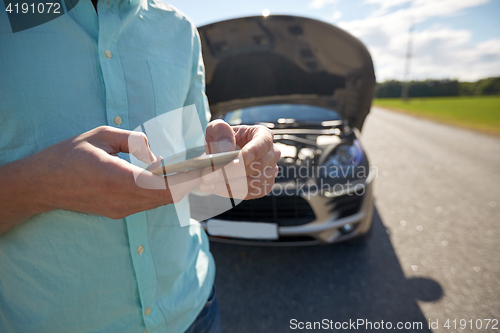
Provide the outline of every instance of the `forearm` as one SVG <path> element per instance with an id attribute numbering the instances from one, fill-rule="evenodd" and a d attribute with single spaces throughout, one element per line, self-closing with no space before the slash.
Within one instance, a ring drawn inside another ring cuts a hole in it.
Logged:
<path id="1" fill-rule="evenodd" d="M 25 221 L 32 216 L 39 213 L 44 212 L 49 210 L 49 208 L 37 202 L 36 187 L 36 170 L 29 170 L 29 158 L 27 158 L 4 165 L 0 167 L 0 235 Z"/>
<path id="2" fill-rule="evenodd" d="M 143 170 L 117 157 L 118 152 L 129 153 L 145 163 L 155 162 L 156 158 L 149 148 L 146 136 L 141 133 L 102 126 L 54 144 L 33 155 L 0 167 L 0 235 L 22 223 L 34 215 L 56 209 L 62 209 L 78 212 L 98 215 L 113 219 L 121 219 L 127 216 L 174 202 L 163 177 L 156 176 L 150 173 L 141 174 Z M 180 183 L 191 180 L 186 173 L 176 177 L 172 176 L 172 183 Z M 176 187 L 179 201 L 183 196 L 183 189 L 187 193 L 191 188 L 182 187 Z M 136 180 L 147 187 L 138 186 L 135 178 L 140 172 L 142 178 Z M 129 151 L 129 141 L 133 144 Z"/>

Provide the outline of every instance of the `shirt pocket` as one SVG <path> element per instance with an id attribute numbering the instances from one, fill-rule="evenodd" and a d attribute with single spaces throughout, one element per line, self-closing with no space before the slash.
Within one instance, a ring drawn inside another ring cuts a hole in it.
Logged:
<path id="1" fill-rule="evenodd" d="M 155 102 L 155 117 L 142 125 L 148 138 L 150 147 L 155 155 L 159 155 L 163 156 L 165 164 L 177 163 L 185 160 L 185 152 L 186 148 L 184 140 L 184 136 L 185 108 L 183 108 L 189 88 L 190 76 L 190 72 L 188 68 L 174 65 L 175 64 L 149 59 L 148 64 L 150 70 Z"/>
<path id="2" fill-rule="evenodd" d="M 188 93 L 191 74 L 189 68 L 179 66 L 169 63 L 150 59 L 148 62 L 152 80 L 155 102 L 156 114 L 157 116 L 183 107 L 185 101 Z"/>

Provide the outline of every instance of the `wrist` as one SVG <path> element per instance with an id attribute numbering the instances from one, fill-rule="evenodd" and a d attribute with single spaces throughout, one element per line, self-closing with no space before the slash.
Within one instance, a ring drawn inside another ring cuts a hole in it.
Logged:
<path id="1" fill-rule="evenodd" d="M 3 202 L 2 207 L 4 213 L 8 215 L 12 220 L 23 221 L 34 215 L 51 210 L 50 207 L 42 203 L 43 194 L 39 193 L 37 186 L 37 176 L 36 169 L 32 165 L 29 158 L 24 159 L 12 162 L 1 167 L 0 180 L 2 187 L 0 194 Z"/>

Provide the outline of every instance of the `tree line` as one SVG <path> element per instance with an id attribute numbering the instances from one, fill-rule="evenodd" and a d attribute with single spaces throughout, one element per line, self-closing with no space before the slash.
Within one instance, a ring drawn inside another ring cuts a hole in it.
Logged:
<path id="1" fill-rule="evenodd" d="M 457 80 L 436 80 L 410 81 L 409 84 L 408 97 L 426 97 L 449 96 L 464 96 L 487 95 L 495 95 L 500 94 L 500 77 L 493 77 L 471 82 L 461 82 Z M 382 82 L 377 84 L 375 91 L 375 97 L 380 98 L 401 97 L 403 82 L 394 80 Z"/>

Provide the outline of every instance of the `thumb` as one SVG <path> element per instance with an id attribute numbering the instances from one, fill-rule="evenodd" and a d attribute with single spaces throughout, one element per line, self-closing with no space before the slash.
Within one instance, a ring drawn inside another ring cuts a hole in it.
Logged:
<path id="1" fill-rule="evenodd" d="M 115 154 L 122 152 L 131 154 L 139 160 L 145 163 L 150 164 L 156 162 L 156 157 L 149 148 L 148 141 L 145 133 L 120 129 L 107 126 L 102 126 L 88 132 L 90 135 L 89 142 L 93 137 L 96 145 L 105 151 L 109 154 Z"/>
<path id="2" fill-rule="evenodd" d="M 153 163 L 157 160 L 155 156 L 150 149 L 148 144 L 148 140 L 145 134 L 141 132 L 131 132 L 128 136 L 128 153 L 131 154 L 139 160 L 145 163 L 149 164 Z"/>
<path id="3" fill-rule="evenodd" d="M 211 154 L 223 152 L 232 151 L 235 149 L 235 135 L 233 130 L 229 124 L 220 119 L 218 119 L 211 122 L 207 125 L 205 141 L 205 148 L 206 152 Z"/>

